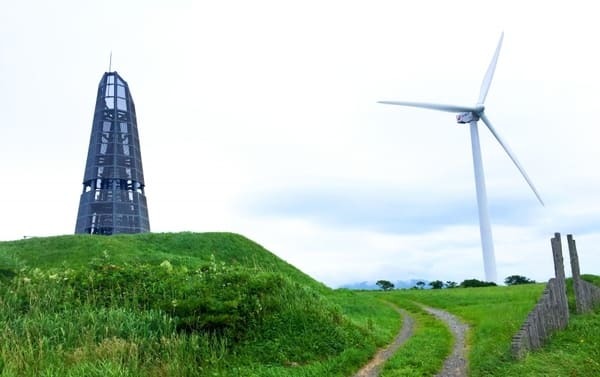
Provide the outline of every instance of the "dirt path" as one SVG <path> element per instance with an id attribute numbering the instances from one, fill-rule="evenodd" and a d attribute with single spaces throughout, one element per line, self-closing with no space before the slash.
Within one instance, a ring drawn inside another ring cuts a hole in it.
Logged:
<path id="1" fill-rule="evenodd" d="M 467 354 L 465 338 L 468 330 L 468 326 L 462 322 L 456 317 L 449 313 L 442 310 L 428 307 L 421 305 L 423 309 L 433 315 L 447 324 L 455 340 L 454 346 L 451 353 L 444 362 L 443 369 L 435 377 L 467 377 Z"/>
<path id="2" fill-rule="evenodd" d="M 384 362 L 388 360 L 403 344 L 412 334 L 414 325 L 414 319 L 408 315 L 406 311 L 395 306 L 395 305 L 389 304 L 403 317 L 403 322 L 401 330 L 392 343 L 385 348 L 378 351 L 374 358 L 352 377 L 378 377 L 380 369 Z"/>

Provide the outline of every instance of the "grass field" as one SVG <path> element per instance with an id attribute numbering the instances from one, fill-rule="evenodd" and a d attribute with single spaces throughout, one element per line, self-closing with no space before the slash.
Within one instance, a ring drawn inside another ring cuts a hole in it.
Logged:
<path id="1" fill-rule="evenodd" d="M 583 315 L 572 314 L 570 323 L 567 329 L 552 336 L 545 347 L 538 351 L 530 353 L 524 360 L 516 361 L 511 357 L 510 350 L 511 339 L 523 322 L 528 312 L 532 309 L 542 292 L 545 284 L 533 284 L 506 287 L 466 288 L 435 290 L 410 290 L 370 293 L 361 293 L 392 302 L 420 316 L 423 314 L 413 305 L 416 302 L 443 309 L 458 316 L 470 325 L 469 354 L 470 376 L 584 376 L 589 377 L 600 376 L 600 344 L 597 339 L 600 329 L 600 312 Z M 429 363 L 438 364 L 445 357 L 440 352 L 430 356 L 427 349 L 447 347 L 448 341 L 442 334 L 415 333 L 415 338 L 420 338 L 419 343 L 424 345 L 413 363 L 420 372 L 418 366 Z M 401 363 L 396 372 L 390 362 L 390 376 L 433 375 L 428 372 L 417 374 L 404 373 L 400 368 L 406 363 Z M 600 277 L 586 274 L 585 279 L 599 285 Z M 401 349 L 395 358 L 402 358 L 403 353 L 413 353 L 408 350 Z M 432 319 L 416 317 L 423 323 Z M 572 302 L 572 291 L 568 291 Z"/>
<path id="2" fill-rule="evenodd" d="M 385 345 L 399 327 L 398 315 L 383 302 L 348 291 L 336 293 L 242 236 L 231 234 L 203 234 L 181 233 L 103 237 L 87 236 L 62 236 L 0 243 L 0 376 L 11 376 L 347 376 L 366 362 L 379 346 Z"/>
<path id="3" fill-rule="evenodd" d="M 499 362 L 510 362 L 509 346 L 512 337 L 520 327 L 528 312 L 532 309 L 543 290 L 543 284 L 507 287 L 463 288 L 436 290 L 408 290 L 377 293 L 382 297 L 393 302 L 402 307 L 410 307 L 410 303 L 417 302 L 433 307 L 443 309 L 458 316 L 470 326 L 470 336 L 468 340 L 470 348 L 470 370 L 472 376 L 484 376 L 497 375 L 496 370 Z M 439 343 L 438 338 L 432 336 L 422 342 L 429 344 Z"/>
<path id="4" fill-rule="evenodd" d="M 329 289 L 253 242 L 241 236 L 227 233 L 179 233 L 112 236 L 67 236 L 0 242 L 0 376 L 351 376 L 378 350 L 392 340 L 401 326 L 398 314 L 386 301 L 410 311 L 416 322 L 414 334 L 383 368 L 382 376 L 432 376 L 439 370 L 453 343 L 452 337 L 444 324 L 422 310 L 415 302 L 446 310 L 468 323 L 471 329 L 469 339 L 470 376 L 600 376 L 600 370 L 600 312 L 573 316 L 567 330 L 553 336 L 544 349 L 530 354 L 522 361 L 514 361 L 509 354 L 510 340 L 540 296 L 544 284 L 501 287 L 365 292 Z M 586 275 L 587 280 L 600 285 L 600 276 Z"/>

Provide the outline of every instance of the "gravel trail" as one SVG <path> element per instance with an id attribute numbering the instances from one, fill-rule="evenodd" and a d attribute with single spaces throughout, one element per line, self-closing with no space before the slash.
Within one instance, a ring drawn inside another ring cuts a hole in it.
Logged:
<path id="1" fill-rule="evenodd" d="M 435 377 L 467 377 L 467 352 L 465 339 L 468 329 L 468 325 L 465 324 L 453 315 L 442 310 L 420 305 L 424 310 L 433 315 L 447 324 L 455 340 L 454 346 L 451 353 L 444 362 L 443 369 Z"/>
<path id="2" fill-rule="evenodd" d="M 402 328 L 392 343 L 387 346 L 386 348 L 379 350 L 372 360 L 357 372 L 353 377 L 378 377 L 380 369 L 384 362 L 388 360 L 406 341 L 412 334 L 414 326 L 414 319 L 404 310 L 399 308 L 394 305 L 390 304 L 402 316 L 403 320 Z"/>

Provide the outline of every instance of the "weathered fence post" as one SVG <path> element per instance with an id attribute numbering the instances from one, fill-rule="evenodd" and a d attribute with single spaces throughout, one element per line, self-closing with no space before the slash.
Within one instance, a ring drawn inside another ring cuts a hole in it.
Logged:
<path id="1" fill-rule="evenodd" d="M 572 235 L 567 235 L 568 244 L 569 248 L 573 278 L 576 306 L 577 313 L 584 313 L 589 311 L 600 305 L 600 288 L 582 279 L 581 276 L 578 257 L 575 240 L 574 240 Z"/>
<path id="2" fill-rule="evenodd" d="M 588 310 L 587 305 L 585 298 L 584 287 L 582 286 L 581 279 L 579 263 L 575 240 L 574 240 L 572 235 L 568 233 L 567 237 L 570 259 L 573 281 L 573 286 L 575 295 L 576 311 L 578 313 L 583 313 Z"/>
<path id="3" fill-rule="evenodd" d="M 563 329 L 568 325 L 569 317 L 569 312 L 566 291 L 566 285 L 562 249 L 562 245 L 560 233 L 555 233 L 555 237 L 551 239 L 551 243 L 554 261 L 555 273 L 558 292 L 557 303 L 559 307 L 557 308 L 559 316 L 558 320 L 559 328 Z"/>

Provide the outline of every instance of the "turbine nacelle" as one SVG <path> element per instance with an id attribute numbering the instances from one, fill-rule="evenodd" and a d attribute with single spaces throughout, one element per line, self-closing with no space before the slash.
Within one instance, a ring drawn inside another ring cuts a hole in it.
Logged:
<path id="1" fill-rule="evenodd" d="M 473 112 L 465 112 L 463 113 L 457 114 L 456 117 L 457 123 L 462 124 L 467 124 L 472 122 L 476 122 L 480 119 L 478 114 Z"/>

